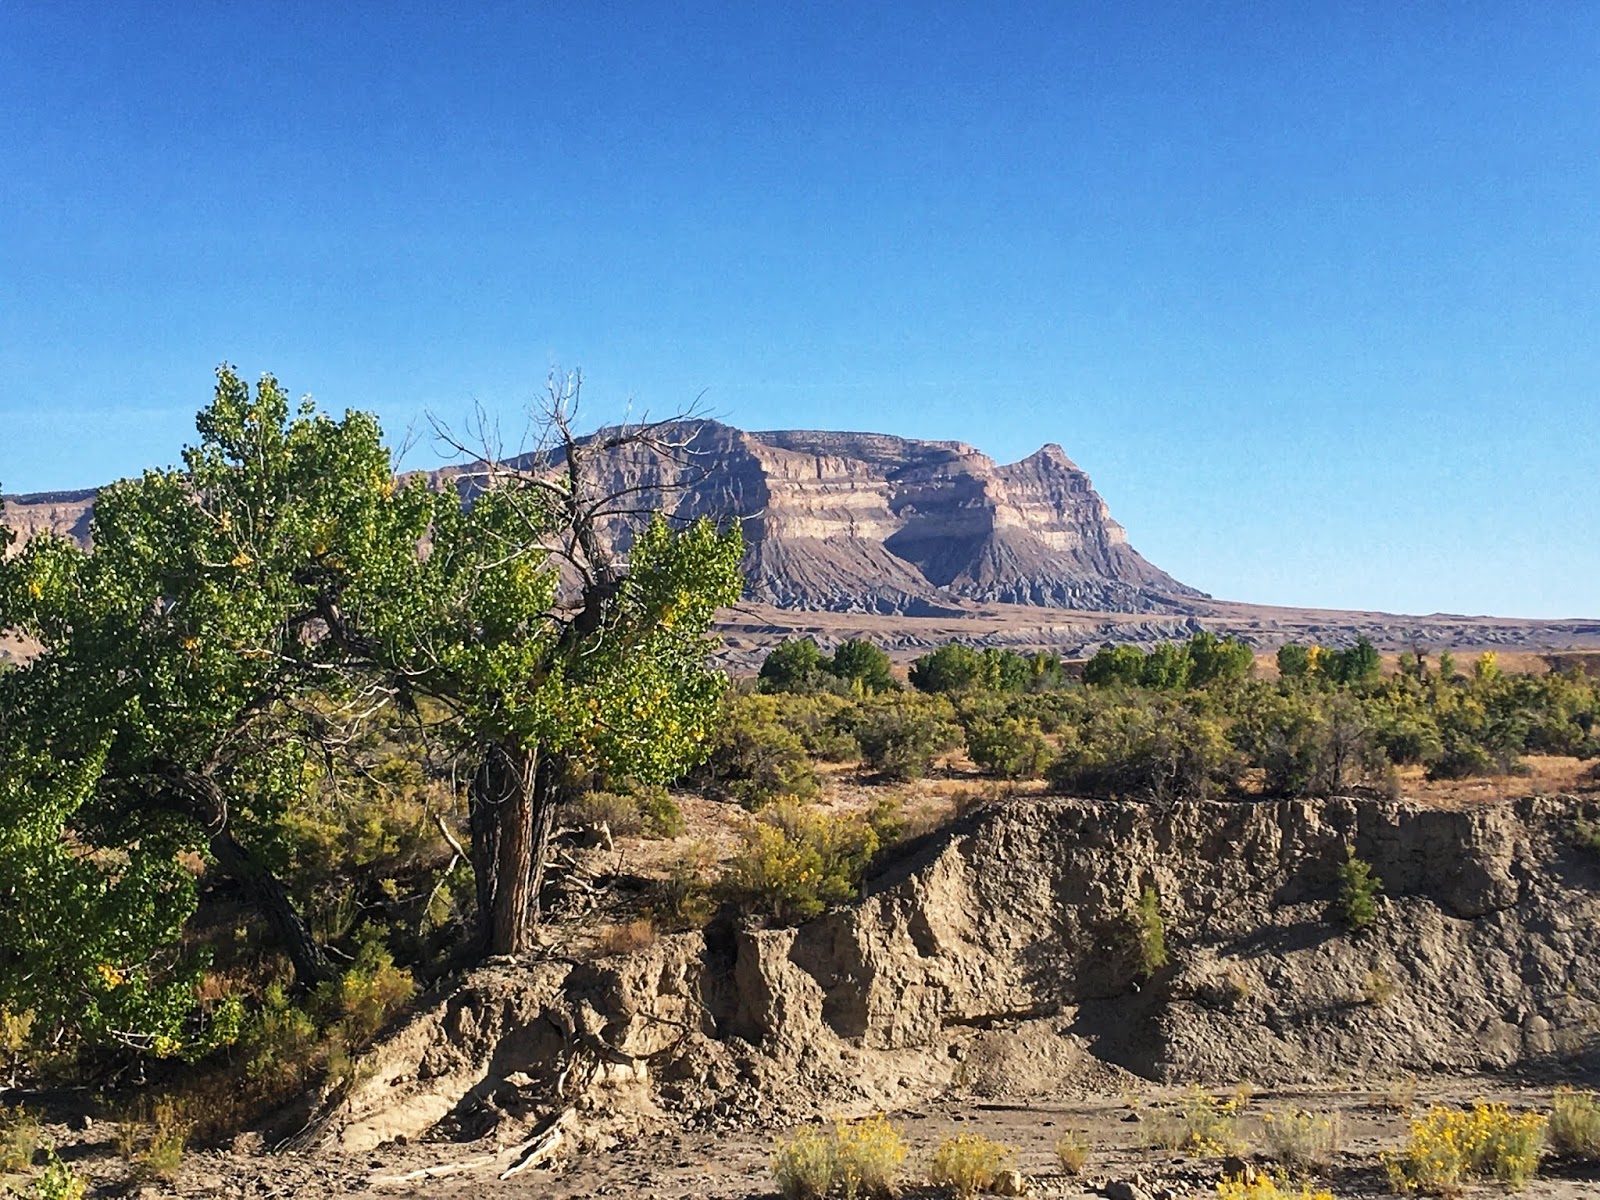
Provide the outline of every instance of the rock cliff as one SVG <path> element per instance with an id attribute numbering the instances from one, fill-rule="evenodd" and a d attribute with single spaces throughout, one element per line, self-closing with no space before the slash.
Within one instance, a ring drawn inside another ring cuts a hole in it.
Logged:
<path id="1" fill-rule="evenodd" d="M 1203 595 L 1157 569 L 1135 551 L 1084 473 L 1054 444 L 1004 467 L 964 443 L 919 441 L 878 434 L 817 431 L 748 432 L 707 420 L 660 429 L 672 450 L 631 447 L 597 456 L 595 481 L 602 493 L 628 497 L 626 507 L 741 521 L 747 542 L 747 598 L 789 609 L 924 615 L 954 614 L 973 601 L 1120 612 L 1186 613 Z M 8 497 L 5 517 L 26 536 L 46 530 L 86 541 L 95 493 L 91 490 Z M 460 474 L 459 468 L 433 473 L 439 484 Z"/>
<path id="2" fill-rule="evenodd" d="M 1577 798 L 1535 798 L 1457 812 L 1377 799 L 1147 805 L 1044 797 L 992 805 L 912 845 L 867 885 L 865 898 L 795 929 L 722 922 L 623 956 L 481 969 L 419 1012 L 371 1053 L 357 1084 L 326 1110 L 319 1132 L 357 1151 L 521 1098 L 538 1110 L 579 1096 L 596 1112 L 663 1110 L 702 1119 L 802 1115 L 906 1106 L 952 1090 L 1016 1097 L 1087 1085 L 1110 1091 L 1119 1072 L 1168 1081 L 1300 1082 L 1351 1073 L 1518 1071 L 1551 1075 L 1595 1066 L 1600 859 L 1573 844 L 1573 826 L 1595 806 Z M 1339 867 L 1351 850 L 1371 862 L 1384 887 L 1376 923 L 1356 937 L 1338 919 Z M 1144 887 L 1157 889 L 1171 962 L 1148 979 L 1139 972 L 1129 914 Z"/>

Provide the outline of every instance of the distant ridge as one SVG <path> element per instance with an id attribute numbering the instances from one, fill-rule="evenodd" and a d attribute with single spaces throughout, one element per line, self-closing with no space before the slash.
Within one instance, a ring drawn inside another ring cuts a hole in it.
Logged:
<path id="1" fill-rule="evenodd" d="M 1207 597 L 1155 567 L 1136 552 L 1083 471 L 1052 443 L 1017 463 L 1001 465 L 964 442 L 920 441 L 885 434 L 799 430 L 748 432 L 710 420 L 667 426 L 661 433 L 684 449 L 671 454 L 637 447 L 610 452 L 596 460 L 600 487 L 637 496 L 640 508 L 664 508 L 678 518 L 739 519 L 746 539 L 747 599 L 787 609 L 932 616 L 954 614 L 980 602 L 1124 613 L 1186 614 Z M 48 530 L 88 544 L 94 489 L 6 497 L 6 519 L 26 536 Z M 447 468 L 431 474 L 441 485 L 464 469 Z"/>
<path id="2" fill-rule="evenodd" d="M 663 427 L 662 435 L 682 448 L 671 454 L 635 447 L 607 454 L 598 469 L 601 489 L 638 495 L 643 508 L 661 508 L 680 518 L 740 519 L 746 542 L 747 598 L 783 609 L 934 616 L 966 611 L 975 603 L 1002 603 L 1108 612 L 1184 614 L 1208 597 L 1153 566 L 1132 548 L 1085 473 L 1055 444 L 1004 467 L 964 442 L 916 440 L 875 433 L 794 430 L 749 432 L 710 420 Z"/>

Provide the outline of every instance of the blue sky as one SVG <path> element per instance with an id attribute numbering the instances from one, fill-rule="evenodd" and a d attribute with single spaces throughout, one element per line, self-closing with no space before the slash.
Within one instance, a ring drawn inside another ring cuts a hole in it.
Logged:
<path id="1" fill-rule="evenodd" d="M 0 478 L 9 492 L 85 486 L 175 460 L 223 359 L 338 408 L 375 408 L 395 436 L 430 412 L 455 421 L 480 402 L 512 422 L 553 366 L 582 369 L 594 418 L 693 401 L 745 428 L 854 428 L 969 441 L 1005 461 L 1058 441 L 1091 475 L 1139 550 L 1180 578 L 1221 596 L 1262 602 L 1555 617 L 1600 612 L 1600 8 L 1586 4 L 1238 5 L 643 4 L 613 5 L 35 4 L 0 5 Z"/>

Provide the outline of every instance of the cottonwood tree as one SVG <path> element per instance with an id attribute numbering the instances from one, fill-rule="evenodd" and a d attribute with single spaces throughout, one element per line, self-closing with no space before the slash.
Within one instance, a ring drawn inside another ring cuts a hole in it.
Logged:
<path id="1" fill-rule="evenodd" d="M 663 784 L 700 761 L 719 711 L 727 679 L 706 665 L 713 613 L 740 597 L 742 540 L 736 525 L 722 533 L 705 518 L 677 530 L 647 504 L 659 483 L 618 483 L 606 467 L 618 456 L 641 451 L 682 461 L 689 441 L 682 419 L 617 427 L 585 439 L 574 432 L 580 379 L 552 376 L 543 418 L 545 446 L 516 460 L 485 452 L 465 474 L 475 498 L 464 507 L 451 498 L 436 509 L 430 554 L 417 560 L 415 579 L 398 593 L 421 599 L 355 636 L 377 642 L 397 684 L 442 701 L 452 717 L 448 731 L 473 761 L 469 794 L 473 863 L 484 947 L 492 954 L 521 954 L 535 918 L 555 808 L 564 789 L 593 772 Z"/>
<path id="2" fill-rule="evenodd" d="M 286 808 L 306 785 L 306 772 L 348 725 L 382 701 L 346 663 L 328 655 L 307 570 L 329 555 L 331 542 L 384 544 L 383 530 L 404 516 L 408 536 L 427 526 L 420 494 L 396 499 L 389 457 L 373 418 L 356 412 L 337 420 L 303 410 L 291 421 L 289 400 L 270 376 L 255 391 L 223 368 L 212 404 L 198 416 L 199 444 L 184 452 L 182 469 L 152 471 L 102 490 L 95 504 L 92 553 L 61 537 L 38 536 L 0 565 L 0 630 L 31 638 L 38 651 L 0 681 L 0 835 L 11 891 L 0 933 L 8 983 L 50 1008 L 124 1012 L 123 1041 L 140 1044 L 137 996 L 154 996 L 178 978 L 176 935 L 195 907 L 195 874 L 178 866 L 187 856 L 232 879 L 292 961 L 297 981 L 306 988 L 332 975 L 332 967 L 271 865 L 273 845 Z M 76 939 L 58 936 L 63 920 L 78 929 Z"/>
<path id="3" fill-rule="evenodd" d="M 600 536 L 603 521 L 636 517 L 587 485 L 583 457 L 610 444 L 575 438 L 566 407 L 555 424 L 569 459 L 562 474 L 489 462 L 471 505 L 419 477 L 398 485 L 376 419 L 358 412 L 337 420 L 290 404 L 271 376 L 254 391 L 225 367 L 182 466 L 111 486 L 96 501 L 92 554 L 59 537 L 38 537 L 0 564 L 0 631 L 30 637 L 38 652 L 0 681 L 0 1004 L 53 1008 L 59 1015 L 111 1013 L 89 1032 L 171 1050 L 188 977 L 178 967 L 177 937 L 195 906 L 194 856 L 237 882 L 309 988 L 332 973 L 327 957 L 269 864 L 280 822 L 314 767 L 340 752 L 369 720 L 420 695 L 438 697 L 445 715 L 434 732 L 472 753 L 472 856 L 486 948 L 512 954 L 526 946 L 556 791 L 572 772 L 598 767 L 654 780 L 676 774 L 699 753 L 725 684 L 704 662 L 712 612 L 738 595 L 739 533 L 645 521 L 623 561 Z M 576 597 L 562 594 L 556 562 L 578 569 Z M 59 936 L 74 919 L 89 926 L 77 940 Z"/>

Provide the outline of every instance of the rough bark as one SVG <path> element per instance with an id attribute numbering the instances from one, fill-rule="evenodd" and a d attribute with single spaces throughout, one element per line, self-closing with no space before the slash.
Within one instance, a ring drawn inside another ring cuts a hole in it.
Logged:
<path id="1" fill-rule="evenodd" d="M 473 838 L 472 855 L 476 877 L 478 909 L 486 954 L 513 955 L 527 951 L 530 931 L 538 916 L 538 902 L 557 801 L 558 770 L 552 757 L 495 743 L 486 750 L 473 779 L 470 798 L 470 819 Z"/>

